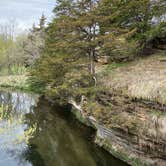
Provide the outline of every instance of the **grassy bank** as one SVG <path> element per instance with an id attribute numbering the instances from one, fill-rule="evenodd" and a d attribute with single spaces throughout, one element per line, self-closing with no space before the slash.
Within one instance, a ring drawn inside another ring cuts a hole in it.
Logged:
<path id="1" fill-rule="evenodd" d="M 28 79 L 27 75 L 23 74 L 25 75 L 14 75 L 4 76 L 0 76 L 0 87 L 5 88 L 19 89 L 24 90 L 30 90 L 29 86 L 27 82 L 27 77 Z"/>
<path id="2" fill-rule="evenodd" d="M 166 121 L 166 79 L 166 52 L 162 51 L 146 57 L 135 60 L 136 61 L 121 63 L 114 63 L 103 66 L 98 64 L 97 69 L 97 74 L 98 86 L 94 88 L 93 92 L 91 87 L 91 92 L 87 93 L 78 105 L 82 109 L 81 114 L 84 119 L 91 119 L 96 124 L 95 128 L 97 128 L 96 143 L 104 148 L 118 158 L 134 166 L 151 165 L 158 165 L 158 163 L 165 163 L 165 159 L 161 157 L 165 155 L 165 148 L 164 150 L 166 139 L 165 135 L 166 133 L 165 127 Z M 77 117 L 79 120 L 84 122 L 81 117 Z M 108 129 L 103 131 L 102 127 Z"/>
<path id="3" fill-rule="evenodd" d="M 162 51 L 147 57 L 138 59 L 133 62 L 118 64 L 115 63 L 105 66 L 101 73 L 99 74 L 99 78 L 100 86 L 102 86 L 111 90 L 116 90 L 120 91 L 124 94 L 133 98 L 137 98 L 142 99 L 154 101 L 164 104 L 166 104 L 166 52 Z"/>

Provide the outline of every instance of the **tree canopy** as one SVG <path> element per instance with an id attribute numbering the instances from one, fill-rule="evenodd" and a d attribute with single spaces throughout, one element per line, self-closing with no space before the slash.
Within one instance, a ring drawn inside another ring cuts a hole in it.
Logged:
<path id="1" fill-rule="evenodd" d="M 79 84 L 70 85 L 70 79 L 77 78 L 79 73 L 91 77 L 93 81 L 96 81 L 95 74 L 95 60 L 96 62 L 100 56 L 109 56 L 111 60 L 117 60 L 121 61 L 127 59 L 127 60 L 131 59 L 135 56 L 158 36 L 160 36 L 154 29 L 161 26 L 165 28 L 164 20 L 162 18 L 165 13 L 165 1 L 163 0 L 154 1 L 148 0 L 137 0 L 139 1 L 131 0 L 80 0 L 76 1 L 72 0 L 58 0 L 54 9 L 54 18 L 45 30 L 46 35 L 45 42 L 45 48 L 41 56 L 32 71 L 32 76 L 37 80 L 42 82 L 49 87 L 51 86 L 56 88 L 63 85 L 67 87 L 77 87 Z M 165 33 L 162 29 L 162 39 Z M 41 23 L 45 20 L 44 19 L 41 19 Z M 65 85 L 69 84 L 69 86 Z"/>

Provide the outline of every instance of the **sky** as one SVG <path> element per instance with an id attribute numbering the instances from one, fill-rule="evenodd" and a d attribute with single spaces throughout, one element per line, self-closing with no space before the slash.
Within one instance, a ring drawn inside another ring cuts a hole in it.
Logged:
<path id="1" fill-rule="evenodd" d="M 0 25 L 6 24 L 6 22 L 9 22 L 13 20 L 16 22 L 17 27 L 17 31 L 23 31 L 30 28 L 30 26 L 31 28 L 33 23 L 38 24 L 39 19 L 43 12 L 48 19 L 49 20 L 51 20 L 53 13 L 52 15 L 52 11 L 55 5 L 55 1 L 57 0 L 0 0 Z"/>

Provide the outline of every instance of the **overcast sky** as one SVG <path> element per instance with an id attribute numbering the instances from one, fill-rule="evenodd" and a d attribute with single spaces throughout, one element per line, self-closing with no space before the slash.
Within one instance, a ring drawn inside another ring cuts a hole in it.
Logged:
<path id="1" fill-rule="evenodd" d="M 37 24 L 39 19 L 43 12 L 45 15 L 45 16 L 49 18 L 50 21 L 52 15 L 52 11 L 55 5 L 55 1 L 57 0 L 0 0 L 0 24 L 4 24 L 4 22 L 7 22 L 11 20 L 16 20 L 18 26 L 20 31 L 25 30 L 23 29 L 28 29 L 33 25 L 31 24 L 35 23 Z"/>

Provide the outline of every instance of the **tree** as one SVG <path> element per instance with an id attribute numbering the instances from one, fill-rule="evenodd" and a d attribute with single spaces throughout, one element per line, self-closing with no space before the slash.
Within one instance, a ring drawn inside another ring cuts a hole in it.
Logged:
<path id="1" fill-rule="evenodd" d="M 124 54 L 128 52 L 133 47 L 132 51 L 133 50 L 135 46 L 136 53 L 133 52 L 128 54 L 136 54 L 143 51 L 143 50 L 147 48 L 152 44 L 148 42 L 150 37 L 149 35 L 151 30 L 152 32 L 161 21 L 165 21 L 163 20 L 165 14 L 166 8 L 165 0 L 136 0 L 138 1 L 132 0 L 120 0 L 116 1 L 110 0 L 102 0 L 100 8 L 104 15 L 110 15 L 110 19 L 101 26 L 101 30 L 105 32 L 110 32 L 114 31 L 116 34 L 115 29 L 119 31 L 117 32 L 123 35 L 121 36 L 117 35 L 116 39 L 124 37 L 127 44 L 123 43 L 119 46 Z M 115 49 L 110 47 L 118 47 L 118 43 L 114 40 L 116 42 L 113 42 L 105 47 L 103 47 L 103 51 L 113 53 Z M 128 47 L 127 52 L 124 49 Z M 124 46 L 126 45 L 126 47 L 122 47 Z M 119 54 L 116 50 L 117 54 Z"/>
<path id="2" fill-rule="evenodd" d="M 119 30 L 115 30 L 111 31 L 113 28 L 109 24 L 111 18 L 113 14 L 108 10 L 113 7 L 106 8 L 105 3 L 95 0 L 86 0 L 82 1 L 66 0 L 58 0 L 55 8 L 54 9 L 55 17 L 51 23 L 50 23 L 46 29 L 46 42 L 44 54 L 40 59 L 36 66 L 40 66 L 42 71 L 47 67 L 45 66 L 52 66 L 54 61 L 54 66 L 61 66 L 64 70 L 63 74 L 69 73 L 79 66 L 81 66 L 79 59 L 83 59 L 88 61 L 88 67 L 90 75 L 93 79 L 96 86 L 95 67 L 95 61 L 99 55 L 101 51 L 100 50 L 104 47 L 108 47 L 108 46 L 117 34 Z M 52 75 L 57 75 L 53 82 L 59 82 L 59 80 L 63 80 L 61 75 L 58 76 L 56 72 L 59 72 L 50 70 L 49 77 L 43 77 L 43 81 L 48 80 L 49 83 Z M 105 13 L 99 8 L 107 9 Z M 40 72 L 37 68 L 36 71 Z M 66 67 L 68 70 L 67 72 Z M 42 80 L 42 78 L 39 79 Z M 54 84 L 57 85 L 57 83 Z"/>
<path id="3" fill-rule="evenodd" d="M 79 1 L 71 0 L 58 0 L 54 9 L 54 18 L 46 29 L 45 48 L 38 60 L 32 74 L 35 78 L 35 70 L 38 81 L 42 79 L 46 86 L 57 88 L 68 82 L 68 86 L 65 85 L 66 89 L 70 90 L 74 87 L 78 87 L 80 85 L 77 78 L 83 73 L 85 77 L 85 70 L 96 84 L 95 70 L 95 62 L 98 56 L 105 55 L 114 56 L 118 57 L 118 60 L 126 60 L 125 53 L 128 59 L 128 57 L 134 54 L 135 50 L 140 47 L 142 41 L 146 35 L 147 31 L 152 28 L 152 18 L 161 16 L 163 12 L 156 12 L 160 7 L 163 11 L 163 4 L 152 3 L 150 0 L 116 0 L 77 0 Z M 77 81 L 74 85 L 70 83 L 77 79 Z"/>
<path id="4" fill-rule="evenodd" d="M 103 25 L 106 20 L 110 17 L 105 15 L 103 20 L 103 16 L 98 7 L 100 3 L 96 0 L 75 1 L 69 0 L 68 1 L 64 0 L 59 0 L 54 10 L 55 17 L 53 21 L 49 26 L 47 31 L 49 35 L 48 45 L 48 50 L 53 50 L 53 52 L 58 51 L 65 52 L 69 55 L 72 54 L 72 56 L 80 57 L 80 55 L 89 59 L 89 69 L 90 73 L 96 82 L 95 73 L 95 69 L 94 62 L 98 54 L 98 48 L 102 46 L 103 42 L 110 42 L 107 40 L 103 40 L 106 38 L 111 37 L 111 35 L 106 33 L 101 36 L 100 29 L 100 25 Z"/>
<path id="5" fill-rule="evenodd" d="M 8 24 L 7 22 L 3 25 L 1 25 L 1 33 L 0 31 L 1 37 L 1 41 L 3 44 L 1 46 L 2 51 L 3 49 L 3 55 L 1 56 L 5 57 L 2 59 L 4 60 L 3 62 L 3 66 L 7 67 L 8 73 L 10 73 L 11 66 L 13 62 L 14 53 L 13 49 L 14 47 L 15 27 L 16 25 L 15 20 L 10 20 L 10 21 Z"/>
<path id="6" fill-rule="evenodd" d="M 39 22 L 39 30 L 44 30 L 45 29 L 46 19 L 45 15 L 43 13 L 42 15 Z"/>
<path id="7" fill-rule="evenodd" d="M 29 33 L 27 39 L 26 38 L 22 44 L 22 46 L 26 55 L 25 55 L 27 60 L 26 61 L 26 65 L 29 66 L 34 64 L 37 59 L 39 59 L 43 51 L 45 44 L 45 25 L 46 19 L 43 13 L 39 21 L 39 25 L 37 28 L 34 23 L 32 27 L 32 28 Z"/>

